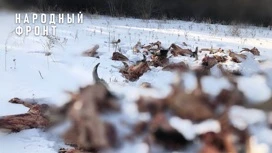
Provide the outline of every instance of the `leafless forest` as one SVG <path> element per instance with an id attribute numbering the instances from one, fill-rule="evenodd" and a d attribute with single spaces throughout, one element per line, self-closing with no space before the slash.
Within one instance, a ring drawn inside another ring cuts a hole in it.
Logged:
<path id="1" fill-rule="evenodd" d="M 38 0 L 38 6 L 37 4 L 37 0 L 0 0 L 0 6 L 5 8 L 20 9 L 32 9 L 42 11 L 72 11 L 76 12 L 81 11 L 105 15 L 118 16 L 135 17 L 140 18 L 177 19 L 201 21 L 219 22 L 225 24 L 229 24 L 235 22 L 266 26 L 271 25 L 272 11 L 270 8 L 272 5 L 272 1 L 268 0 L 204 0 L 163 0 L 75 0 Z"/>

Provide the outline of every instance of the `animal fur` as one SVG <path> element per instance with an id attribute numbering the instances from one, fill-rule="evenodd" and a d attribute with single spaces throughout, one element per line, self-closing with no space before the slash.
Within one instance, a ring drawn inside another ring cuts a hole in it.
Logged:
<path id="1" fill-rule="evenodd" d="M 189 49 L 182 49 L 182 48 L 175 44 L 171 44 L 171 45 L 168 50 L 170 50 L 171 54 L 174 56 L 179 56 L 177 55 L 186 56 L 188 55 L 191 56 L 193 55 L 193 52 Z"/>

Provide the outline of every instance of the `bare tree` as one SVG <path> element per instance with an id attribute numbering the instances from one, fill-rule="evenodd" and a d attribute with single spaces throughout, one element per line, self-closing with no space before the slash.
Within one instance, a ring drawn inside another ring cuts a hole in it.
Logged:
<path id="1" fill-rule="evenodd" d="M 135 12 L 137 12 L 141 17 L 145 19 L 149 19 L 154 11 L 155 5 L 154 0 L 137 0 L 135 1 L 134 2 L 134 8 Z"/>
<path id="2" fill-rule="evenodd" d="M 37 1 L 38 9 L 40 9 L 40 11 L 45 11 L 49 9 L 49 7 L 47 1 L 48 0 L 39 0 Z"/>
<path id="3" fill-rule="evenodd" d="M 118 16 L 119 15 L 118 10 L 116 7 L 117 1 L 118 0 L 107 0 L 108 8 L 109 6 L 109 11 L 111 16 Z"/>
<path id="4" fill-rule="evenodd" d="M 108 0 L 106 1 L 109 8 L 109 12 L 111 16 L 119 16 L 126 15 L 125 10 L 124 12 L 124 8 L 125 2 L 128 0 Z M 129 2 L 130 1 L 126 2 L 129 3 Z"/>

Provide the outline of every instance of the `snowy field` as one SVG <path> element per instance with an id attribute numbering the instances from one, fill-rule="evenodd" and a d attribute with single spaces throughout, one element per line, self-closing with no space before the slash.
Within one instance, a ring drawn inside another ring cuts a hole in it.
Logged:
<path id="1" fill-rule="evenodd" d="M 65 91 L 76 91 L 80 88 L 93 83 L 92 72 L 95 65 L 100 62 L 98 72 L 100 77 L 104 79 L 109 85 L 110 90 L 121 98 L 122 108 L 122 115 L 111 115 L 105 116 L 106 120 L 110 120 L 119 125 L 118 129 L 123 135 L 129 131 L 118 123 L 124 120 L 132 123 L 149 118 L 138 112 L 135 102 L 141 95 L 162 98 L 168 95 L 171 89 L 170 84 L 174 82 L 175 72 L 161 71 L 162 67 L 153 67 L 135 82 L 127 81 L 119 72 L 119 68 L 123 66 L 122 62 L 110 60 L 115 47 L 109 45 L 109 41 L 121 39 L 119 46 L 124 55 L 129 58 L 129 65 L 142 59 L 142 54 L 133 52 L 132 48 L 139 41 L 143 44 L 148 44 L 159 40 L 166 49 L 173 43 L 194 51 L 196 47 L 203 48 L 222 48 L 226 50 L 231 50 L 238 53 L 244 48 L 251 48 L 256 47 L 260 52 L 260 56 L 253 56 L 250 52 L 244 53 L 249 57 L 241 63 L 229 61 L 223 64 L 227 69 L 240 71 L 243 75 L 238 77 L 238 87 L 245 95 L 249 102 L 253 104 L 265 102 L 271 98 L 272 78 L 272 31 L 267 28 L 250 26 L 228 26 L 216 24 L 199 23 L 170 20 L 165 21 L 132 19 L 128 18 L 114 18 L 96 15 L 86 16 L 83 24 L 71 24 L 57 25 L 57 37 L 54 43 L 48 48 L 50 41 L 47 37 L 25 36 L 18 37 L 13 31 L 16 27 L 14 20 L 14 13 L 1 13 L 0 14 L 0 31 L 1 35 L 0 40 L 0 116 L 26 113 L 29 109 L 20 105 L 15 105 L 8 102 L 11 98 L 18 97 L 24 99 L 32 99 L 40 102 L 61 106 L 70 99 Z M 10 133 L 0 132 L 0 153 L 35 153 L 39 152 L 46 153 L 56 153 L 59 148 L 67 148 L 62 140 L 54 133 L 57 131 L 44 132 L 38 129 L 23 130 L 18 133 Z M 272 131 L 266 124 L 268 117 L 266 112 L 255 109 L 247 109 L 240 106 L 233 106 L 229 114 L 232 124 L 242 128 L 249 127 L 251 133 L 254 137 L 259 150 L 254 153 L 272 153 Z M 212 69 L 212 75 L 204 77 L 202 84 L 204 92 L 214 97 L 223 89 L 229 89 L 231 85 L 220 73 L 216 68 Z M 194 125 L 176 117 L 170 120 L 170 124 L 189 139 L 195 136 L 198 128 L 219 130 L 211 124 Z M 112 152 L 121 153 L 147 153 L 147 147 L 140 139 L 132 143 L 128 142 Z M 193 58 L 185 56 L 170 57 L 170 62 L 178 62 L 183 61 L 192 68 L 199 66 L 205 54 L 201 53 L 197 61 Z M 185 82 L 185 87 L 188 92 L 192 91 L 196 86 L 196 78 L 192 72 L 182 74 L 182 78 Z M 100 58 L 83 57 L 81 53 L 97 44 L 101 47 L 97 50 Z M 153 88 L 149 89 L 139 88 L 142 82 L 149 82 Z M 184 149 L 183 152 L 196 152 L 191 149 Z M 44 56 L 49 50 L 53 54 L 49 56 Z M 182 46 L 184 41 L 189 46 Z M 158 153 L 163 151 L 158 149 Z"/>

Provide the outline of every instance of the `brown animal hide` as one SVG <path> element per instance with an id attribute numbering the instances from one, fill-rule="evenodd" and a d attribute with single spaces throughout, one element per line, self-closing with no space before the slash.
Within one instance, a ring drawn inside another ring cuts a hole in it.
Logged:
<path id="1" fill-rule="evenodd" d="M 216 59 L 218 63 L 223 63 L 227 61 L 227 56 L 222 56 L 214 55 L 214 56 Z"/>
<path id="2" fill-rule="evenodd" d="M 96 44 L 95 46 L 90 49 L 87 50 L 82 53 L 83 56 L 94 57 L 97 55 L 97 50 L 99 49 L 99 45 Z"/>
<path id="3" fill-rule="evenodd" d="M 17 104 L 21 104 L 29 108 L 28 112 L 24 114 L 12 115 L 0 117 L 0 129 L 5 129 L 9 130 L 13 132 L 18 132 L 26 129 L 39 128 L 45 128 L 50 125 L 50 121 L 47 115 L 49 114 L 47 114 L 49 110 L 49 106 L 45 104 L 34 104 L 27 102 L 24 101 L 18 98 L 14 98 L 9 101 L 11 103 Z"/>
<path id="4" fill-rule="evenodd" d="M 232 130 L 231 130 L 227 132 L 213 133 L 207 133 L 201 136 L 201 139 L 204 144 L 204 145 L 200 151 L 199 153 L 210 153 L 207 147 L 213 148 L 215 150 L 219 153 L 223 152 L 230 153 L 246 152 L 248 153 L 249 149 L 248 143 L 249 139 L 249 136 L 247 131 L 241 131 L 238 133 Z M 236 137 L 237 140 L 233 139 L 233 137 Z"/>
<path id="5" fill-rule="evenodd" d="M 92 152 L 79 151 L 81 150 L 75 149 L 68 149 L 62 148 L 60 149 L 59 149 L 58 153 L 90 153 Z"/>
<path id="6" fill-rule="evenodd" d="M 266 101 L 261 103 L 258 103 L 254 104 L 256 103 L 250 104 L 252 103 L 247 103 L 244 105 L 246 108 L 250 108 L 262 110 L 262 111 L 270 113 L 272 109 L 272 96 L 270 99 Z M 272 126 L 271 122 L 272 122 L 271 116 L 272 117 L 271 115 L 268 115 L 269 119 L 269 124 L 271 124 Z"/>
<path id="7" fill-rule="evenodd" d="M 178 56 L 179 55 L 183 56 L 190 55 L 190 56 L 194 53 L 189 49 L 183 49 L 177 45 L 175 44 L 171 44 L 171 46 L 169 48 L 170 51 L 173 56 Z"/>
<path id="8" fill-rule="evenodd" d="M 154 50 L 162 49 L 161 48 L 161 42 L 159 41 L 156 42 L 148 44 L 150 45 L 144 45 L 140 47 L 147 50 L 147 52 Z"/>
<path id="9" fill-rule="evenodd" d="M 138 41 L 136 45 L 134 45 L 133 50 L 134 53 L 139 53 L 140 51 L 141 46 L 141 42 L 139 40 L 139 43 Z"/>
<path id="10" fill-rule="evenodd" d="M 214 113 L 208 97 L 202 90 L 201 81 L 201 75 L 197 74 L 197 88 L 191 93 L 187 93 L 184 91 L 180 82 L 177 84 L 173 85 L 173 88 L 171 93 L 167 96 L 166 100 L 169 107 L 174 113 L 175 114 L 180 117 L 185 119 L 189 119 L 193 121 L 202 121 L 206 119 L 212 118 L 214 115 Z"/>
<path id="11" fill-rule="evenodd" d="M 240 52 L 245 51 L 247 51 L 252 53 L 253 55 L 260 56 L 260 51 L 255 47 L 251 48 L 253 49 L 243 48 L 244 49 Z"/>
<path id="12" fill-rule="evenodd" d="M 173 112 L 180 117 L 185 119 L 189 119 L 193 121 L 202 121 L 213 117 L 213 112 L 212 110 L 207 103 L 206 99 L 201 99 L 203 98 L 199 97 L 189 94 L 183 93 L 178 93 L 180 94 L 173 96 L 175 97 L 169 97 L 170 107 Z"/>
<path id="13" fill-rule="evenodd" d="M 149 98 L 145 97 L 140 97 L 136 103 L 137 103 L 139 113 L 140 112 L 147 112 L 149 113 L 153 116 L 159 113 L 164 111 L 167 107 L 164 99 Z"/>
<path id="14" fill-rule="evenodd" d="M 163 56 L 160 52 L 162 51 L 159 51 L 159 53 L 154 53 L 152 56 L 152 60 L 151 65 L 156 67 L 161 66 L 162 67 L 167 65 L 169 61 L 169 59 L 167 57 L 167 52 L 165 56 L 164 54 Z"/>
<path id="15" fill-rule="evenodd" d="M 189 141 L 185 139 L 185 137 L 179 132 L 170 125 L 167 119 L 166 114 L 162 113 L 160 113 L 155 115 L 149 124 L 149 130 L 156 143 L 163 145 L 165 148 L 173 150 L 173 149 L 177 149 L 183 147 L 189 143 Z"/>
<path id="16" fill-rule="evenodd" d="M 221 137 L 217 134 L 213 132 L 210 132 L 200 135 L 200 138 L 204 145 L 203 146 L 199 152 L 200 153 L 219 153 L 223 151 L 225 149 L 224 146 L 223 142 L 222 137 Z"/>
<path id="17" fill-rule="evenodd" d="M 162 68 L 164 69 L 161 70 L 166 71 L 173 71 L 184 72 L 189 70 L 189 69 L 188 65 L 183 62 L 178 62 L 180 63 L 172 63 Z"/>
<path id="18" fill-rule="evenodd" d="M 129 59 L 125 56 L 122 54 L 118 52 L 114 52 L 112 56 L 112 60 L 119 61 L 128 61 Z"/>
<path id="19" fill-rule="evenodd" d="M 235 105 L 240 105 L 244 104 L 244 103 L 246 99 L 243 93 L 244 92 L 239 91 L 237 88 L 236 86 L 235 89 L 231 90 L 223 89 L 216 98 L 216 102 L 219 104 L 228 105 L 226 106 L 234 104 Z"/>
<path id="20" fill-rule="evenodd" d="M 133 65 L 128 67 L 128 65 L 126 63 L 124 68 L 120 70 L 120 73 L 122 73 L 124 77 L 130 81 L 135 81 L 139 79 L 143 74 L 149 70 L 150 70 L 150 69 L 147 62 L 144 60 L 138 63 L 139 64 Z"/>
<path id="21" fill-rule="evenodd" d="M 159 50 L 161 47 L 161 43 L 162 42 L 158 41 L 154 43 L 149 43 L 154 46 L 156 45 L 158 48 Z"/>
<path id="22" fill-rule="evenodd" d="M 235 63 L 240 63 L 247 58 L 247 56 L 243 54 L 239 54 L 229 51 L 229 56 L 231 57 L 232 61 L 237 62 Z"/>
<path id="23" fill-rule="evenodd" d="M 219 62 L 217 60 L 216 57 L 212 56 L 213 57 L 207 56 L 205 56 L 202 60 L 202 66 L 203 66 L 208 69 L 209 69 L 211 68 Z"/>
<path id="24" fill-rule="evenodd" d="M 210 51 L 210 54 L 220 53 L 224 53 L 224 50 L 221 48 L 217 49 L 215 49 Z"/>
<path id="25" fill-rule="evenodd" d="M 148 130 L 148 123 L 144 121 L 140 121 L 136 124 L 135 125 L 133 129 L 133 131 L 135 135 L 139 135 L 142 134 Z"/>
<path id="26" fill-rule="evenodd" d="M 223 75 L 228 77 L 233 76 L 241 76 L 242 75 L 240 71 L 238 70 L 229 70 L 224 68 L 223 65 L 219 64 L 217 65 L 218 67 L 221 71 Z"/>
<path id="27" fill-rule="evenodd" d="M 200 138 L 203 144 L 204 144 L 202 148 L 200 149 L 199 153 L 210 153 L 207 151 L 222 152 L 228 152 L 235 153 L 242 152 L 246 152 L 248 145 L 247 147 L 247 143 L 249 136 L 247 129 L 242 131 L 237 129 L 231 125 L 229 119 L 228 114 L 230 106 L 230 105 L 226 107 L 224 112 L 223 113 L 218 119 L 219 122 L 221 127 L 221 131 L 218 133 L 211 132 L 205 133 L 200 135 Z M 236 139 L 232 139 L 235 135 Z"/>
<path id="28" fill-rule="evenodd" d="M 116 132 L 114 126 L 108 123 L 102 121 L 99 114 L 106 111 L 118 111 L 119 107 L 109 92 L 106 87 L 101 84 L 96 84 L 94 85 L 90 85 L 84 88 L 81 88 L 78 94 L 74 96 L 73 101 L 71 101 L 69 105 L 65 105 L 65 109 L 68 115 L 72 122 L 72 126 L 70 130 L 67 131 L 64 137 L 67 143 L 75 146 L 79 149 L 86 151 L 97 151 L 109 147 L 113 146 L 116 141 Z"/>
<path id="29" fill-rule="evenodd" d="M 205 56 L 202 60 L 202 66 L 204 66 L 204 67 L 209 69 L 213 67 L 215 65 L 219 63 L 223 63 L 227 61 L 227 57 L 225 56 L 221 56 L 215 55 L 209 56 L 205 55 Z"/>
<path id="30" fill-rule="evenodd" d="M 199 50 L 201 51 L 200 52 L 204 51 L 208 51 L 210 55 L 211 54 L 220 53 L 224 53 L 224 50 L 221 48 L 216 49 L 210 48 L 203 48 Z"/>

